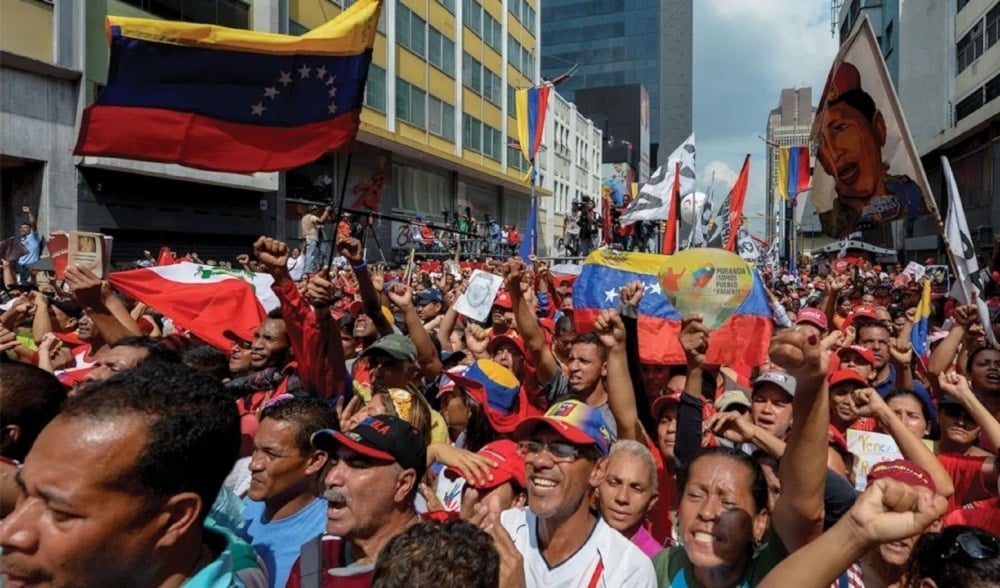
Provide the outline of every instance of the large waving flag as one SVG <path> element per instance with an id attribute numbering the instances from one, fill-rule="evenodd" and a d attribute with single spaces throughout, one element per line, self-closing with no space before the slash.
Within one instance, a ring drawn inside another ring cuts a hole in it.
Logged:
<path id="1" fill-rule="evenodd" d="M 919 358 L 926 360 L 929 356 L 929 345 L 928 341 L 929 321 L 931 314 L 931 280 L 925 279 L 923 283 L 920 301 L 916 309 L 916 322 L 912 328 L 910 337 L 913 350 Z"/>
<path id="2" fill-rule="evenodd" d="M 722 220 L 720 224 L 723 248 L 731 252 L 735 251 L 737 237 L 741 224 L 740 222 L 748 186 L 750 163 L 750 154 L 747 154 L 739 175 L 720 209 Z"/>
<path id="3" fill-rule="evenodd" d="M 808 145 L 780 147 L 778 155 L 778 166 L 777 183 L 778 193 L 787 200 L 795 201 L 798 194 L 808 190 L 811 182 L 810 157 Z"/>
<path id="4" fill-rule="evenodd" d="M 532 165 L 531 176 L 532 184 L 534 180 L 534 161 L 542 142 L 548 100 L 552 89 L 552 85 L 545 85 L 517 90 L 515 96 L 516 117 L 519 143 L 522 154 Z"/>
<path id="5" fill-rule="evenodd" d="M 989 343 L 996 347 L 997 342 L 991 325 L 989 311 L 986 301 L 986 287 L 989 282 L 989 273 L 980 270 L 957 184 L 949 160 L 942 155 L 941 159 L 949 198 L 945 229 L 950 255 L 955 267 L 956 282 L 951 295 L 963 303 L 971 303 L 977 306 L 980 322 L 984 326 Z"/>
<path id="6" fill-rule="evenodd" d="M 357 136 L 381 0 L 360 0 L 335 19 L 299 37 L 199 24 L 108 16 L 106 24 L 111 51 L 108 84 L 83 114 L 76 155 L 105 156 L 174 163 L 216 171 L 245 173 L 286 170 L 312 162 L 325 153 L 349 146 Z"/>
<path id="7" fill-rule="evenodd" d="M 672 191 L 679 191 L 681 197 L 695 191 L 696 177 L 695 157 L 696 153 L 694 133 L 683 144 L 677 147 L 669 157 L 665 165 L 659 167 L 651 176 L 648 182 L 641 187 L 639 192 L 619 219 L 620 224 L 624 226 L 641 221 L 662 221 L 667 218 L 672 201 Z M 672 188 L 676 185 L 677 189 Z"/>
<path id="8" fill-rule="evenodd" d="M 189 331 L 211 345 L 227 351 L 232 343 L 223 335 L 228 329 L 248 340 L 269 311 L 279 307 L 280 302 L 271 289 L 273 278 L 268 274 L 225 269 L 186 262 L 113 273 L 109 275 L 109 281 L 117 290 L 155 309 L 172 320 L 178 328 Z"/>
<path id="9" fill-rule="evenodd" d="M 639 305 L 639 347 L 641 362 L 655 364 L 684 364 L 686 359 L 678 340 L 682 317 L 662 293 L 658 275 L 668 256 L 643 253 L 623 253 L 600 248 L 588 256 L 573 289 L 574 318 L 581 331 L 591 330 L 600 309 L 617 309 L 619 303 L 618 292 L 627 283 L 638 280 L 646 284 L 645 293 Z M 743 302 L 725 322 L 711 333 L 707 362 L 714 365 L 759 365 L 767 356 L 772 329 L 772 315 L 765 290 L 759 278 L 755 275 L 752 290 Z"/>

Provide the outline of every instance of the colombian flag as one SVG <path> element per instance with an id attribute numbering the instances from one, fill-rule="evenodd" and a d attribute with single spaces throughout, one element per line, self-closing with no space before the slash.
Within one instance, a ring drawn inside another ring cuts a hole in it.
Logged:
<path id="1" fill-rule="evenodd" d="M 929 321 L 932 309 L 931 298 L 931 282 L 928 278 L 923 281 L 921 298 L 916 310 L 916 321 L 912 328 L 910 337 L 913 350 L 916 355 L 920 358 L 925 359 L 929 357 L 929 345 L 928 341 Z"/>
<path id="2" fill-rule="evenodd" d="M 639 347 L 641 362 L 653 364 L 686 364 L 686 358 L 678 340 L 682 317 L 663 295 L 659 285 L 658 274 L 666 259 L 663 255 L 640 253 L 623 253 L 600 248 L 588 256 L 573 289 L 574 318 L 580 331 L 590 330 L 599 312 L 604 309 L 617 309 L 619 304 L 618 291 L 627 283 L 638 280 L 646 284 L 646 290 L 638 309 Z M 752 289 L 746 299 L 722 325 L 711 333 L 707 362 L 713 365 L 758 365 L 767 357 L 772 329 L 772 315 L 763 285 L 756 273 Z"/>
<path id="3" fill-rule="evenodd" d="M 325 153 L 351 145 L 357 134 L 381 0 L 360 0 L 335 19 L 299 37 L 199 24 L 108 16 L 105 28 L 111 50 L 107 86 L 84 112 L 75 155 L 104 156 L 173 163 L 216 171 L 246 173 L 287 170 L 313 161 Z"/>
<path id="4" fill-rule="evenodd" d="M 811 182 L 810 155 L 808 147 L 804 145 L 784 147 L 779 148 L 778 159 L 777 189 L 780 195 L 787 200 L 795 200 L 798 194 L 810 189 Z"/>
<path id="5" fill-rule="evenodd" d="M 548 99 L 552 88 L 549 84 L 543 86 L 517 90 L 515 96 L 516 115 L 518 135 L 518 139 L 523 156 L 534 166 L 534 160 L 542 140 Z"/>

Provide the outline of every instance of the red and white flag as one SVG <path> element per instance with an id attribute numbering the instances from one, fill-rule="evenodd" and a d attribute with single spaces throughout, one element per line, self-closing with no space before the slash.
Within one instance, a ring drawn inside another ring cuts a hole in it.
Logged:
<path id="1" fill-rule="evenodd" d="M 232 343 L 222 334 L 228 329 L 248 340 L 269 311 L 280 306 L 280 302 L 271 289 L 273 278 L 268 274 L 226 269 L 187 262 L 180 262 L 176 264 L 111 273 L 108 279 L 116 289 L 158 311 L 172 320 L 179 329 L 187 330 L 206 342 L 221 349 L 228 350 Z"/>

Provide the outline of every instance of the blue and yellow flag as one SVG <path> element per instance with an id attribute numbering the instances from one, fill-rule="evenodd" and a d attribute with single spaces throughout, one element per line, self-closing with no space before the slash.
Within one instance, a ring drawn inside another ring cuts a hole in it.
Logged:
<path id="1" fill-rule="evenodd" d="M 925 279 L 923 282 L 921 298 L 916 310 L 916 321 L 911 331 L 910 339 L 913 350 L 918 357 L 926 359 L 929 355 L 929 345 L 928 341 L 929 321 L 931 314 L 932 307 L 931 300 L 931 280 Z"/>

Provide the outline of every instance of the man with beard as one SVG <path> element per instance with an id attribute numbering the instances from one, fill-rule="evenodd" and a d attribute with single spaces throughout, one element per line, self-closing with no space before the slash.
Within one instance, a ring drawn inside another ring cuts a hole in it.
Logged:
<path id="1" fill-rule="evenodd" d="M 348 432 L 325 429 L 312 434 L 312 445 L 328 454 L 330 465 L 325 478 L 327 509 L 327 536 L 314 539 L 304 545 L 289 577 L 287 588 L 316 585 L 332 588 L 361 588 L 370 585 L 377 556 L 390 540 L 420 521 L 413 504 L 419 482 L 426 470 L 426 445 L 420 434 L 404 420 L 388 415 L 370 416 Z"/>

